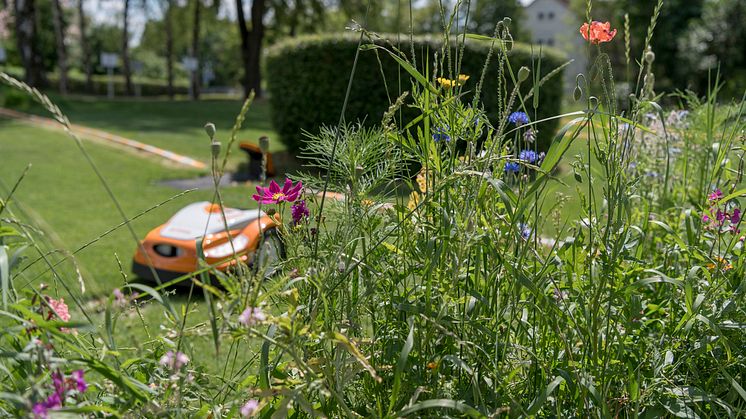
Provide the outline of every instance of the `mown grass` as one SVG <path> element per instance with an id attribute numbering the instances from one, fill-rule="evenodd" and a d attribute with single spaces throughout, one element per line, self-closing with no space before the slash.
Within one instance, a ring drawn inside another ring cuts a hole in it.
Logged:
<path id="1" fill-rule="evenodd" d="M 197 101 L 157 99 L 123 99 L 105 100 L 95 97 L 63 97 L 52 95 L 52 99 L 69 118 L 73 123 L 103 130 L 208 162 L 210 150 L 203 127 L 206 122 L 212 122 L 218 127 L 218 135 L 225 137 L 233 125 L 235 116 L 241 109 L 242 101 L 235 99 L 220 99 Z M 269 105 L 260 99 L 254 102 L 243 126 L 237 137 L 238 141 L 257 141 L 260 136 L 269 136 L 271 140 L 271 152 L 283 151 L 285 147 L 279 140 L 270 122 Z M 18 110 L 45 116 L 50 116 L 41 106 L 35 105 L 21 106 Z"/>
<path id="2" fill-rule="evenodd" d="M 31 167 L 16 193 L 15 198 L 44 229 L 49 238 L 60 248 L 74 251 L 120 223 L 121 219 L 98 181 L 71 139 L 62 132 L 30 126 L 26 124 L 4 120 L 0 124 L 0 148 L 4 157 L 0 170 L 0 179 L 6 188 L 11 186 L 30 163 Z M 198 171 L 180 168 L 133 152 L 99 144 L 87 142 L 86 146 L 124 208 L 127 215 L 133 217 L 156 204 L 170 199 L 182 191 L 158 184 L 168 178 L 187 178 L 199 175 Z M 122 279 L 115 255 L 119 256 L 128 274 L 130 261 L 136 246 L 129 232 L 123 227 L 76 254 L 89 296 L 110 293 L 112 289 L 122 284 Z M 162 223 L 182 206 L 195 201 L 212 199 L 212 190 L 197 190 L 175 199 L 135 220 L 132 225 L 141 238 L 152 228 Z M 223 191 L 226 203 L 233 206 L 250 207 L 255 204 L 249 197 L 254 187 L 248 185 L 227 188 Z M 207 140 L 203 139 L 202 145 L 207 145 Z"/>

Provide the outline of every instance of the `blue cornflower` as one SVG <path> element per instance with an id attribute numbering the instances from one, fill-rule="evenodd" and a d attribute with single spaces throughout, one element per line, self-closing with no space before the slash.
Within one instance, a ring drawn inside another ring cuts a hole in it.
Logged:
<path id="1" fill-rule="evenodd" d="M 535 163 L 538 159 L 538 156 L 536 152 L 532 150 L 522 150 L 519 154 L 519 159 L 523 161 L 527 162 L 531 164 Z"/>
<path id="2" fill-rule="evenodd" d="M 524 112 L 517 111 L 519 112 L 514 112 L 510 114 L 508 119 L 510 123 L 512 123 L 516 125 L 516 126 L 520 126 L 530 123 L 528 115 Z"/>
<path id="3" fill-rule="evenodd" d="M 451 137 L 446 133 L 444 128 L 439 127 L 437 127 L 433 130 L 435 131 L 432 135 L 433 140 L 437 142 L 443 141 L 448 142 L 451 140 Z"/>
<path id="4" fill-rule="evenodd" d="M 527 240 L 531 236 L 532 230 L 527 224 L 521 223 L 518 225 L 521 235 L 522 238 Z"/>
<path id="5" fill-rule="evenodd" d="M 507 162 L 505 165 L 504 169 L 506 173 L 518 173 L 520 170 L 520 165 L 516 162 Z"/>

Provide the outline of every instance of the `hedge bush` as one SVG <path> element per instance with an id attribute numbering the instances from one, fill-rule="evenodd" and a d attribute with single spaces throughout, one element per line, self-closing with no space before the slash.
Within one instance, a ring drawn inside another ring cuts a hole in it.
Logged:
<path id="1" fill-rule="evenodd" d="M 269 48 L 267 53 L 266 72 L 274 127 L 289 150 L 296 151 L 302 147 L 304 139 L 303 131 L 316 133 L 322 124 L 336 124 L 339 119 L 359 37 L 351 33 L 303 36 L 283 41 Z M 367 49 L 360 54 L 345 117 L 348 122 L 363 120 L 368 124 L 378 123 L 389 105 L 401 92 L 411 90 L 411 82 L 407 73 L 385 52 L 378 53 L 386 80 L 384 84 L 377 57 L 373 51 Z M 562 76 L 561 71 L 540 88 L 538 119 L 559 114 L 563 95 Z M 489 42 L 468 40 L 460 72 L 471 75 L 470 86 L 474 87 L 483 68 L 489 48 Z M 494 54 L 486 77 L 482 96 L 485 109 L 494 123 L 497 119 L 498 86 L 497 66 Z M 427 60 L 433 64 L 434 53 L 441 50 L 442 41 L 431 37 L 416 37 L 414 41 L 418 67 Z M 516 44 L 510 53 L 511 65 L 515 72 L 522 64 L 532 69 L 532 58 L 537 63 L 538 53 L 525 44 Z M 564 55 L 555 49 L 544 48 L 541 63 L 542 76 L 564 63 Z M 540 148 L 546 148 L 558 125 L 557 121 L 544 122 L 538 127 Z M 402 35 L 401 50 L 410 51 L 409 35 Z M 529 79 L 523 92 L 525 94 L 531 86 Z M 386 35 L 385 39 L 396 39 L 396 35 Z"/>

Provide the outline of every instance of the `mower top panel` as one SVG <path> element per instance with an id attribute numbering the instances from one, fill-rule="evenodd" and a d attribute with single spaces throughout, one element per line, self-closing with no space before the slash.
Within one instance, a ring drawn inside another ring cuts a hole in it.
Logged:
<path id="1" fill-rule="evenodd" d="M 258 209 L 246 210 L 224 207 L 222 212 L 219 206 L 206 201 L 202 201 L 188 205 L 179 211 L 165 224 L 160 233 L 162 237 L 178 240 L 194 240 L 207 235 L 219 233 L 226 231 L 226 223 L 229 230 L 242 228 L 252 221 L 266 215 Z M 223 211 L 225 215 L 225 221 L 223 217 Z"/>

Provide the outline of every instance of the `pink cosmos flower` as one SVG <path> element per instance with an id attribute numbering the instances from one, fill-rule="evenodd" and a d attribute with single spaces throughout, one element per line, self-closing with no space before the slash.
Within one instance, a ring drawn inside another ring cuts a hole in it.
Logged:
<path id="1" fill-rule="evenodd" d="M 48 297 L 48 302 L 50 306 L 54 312 L 61 320 L 66 322 L 70 320 L 71 317 L 69 313 L 68 306 L 64 303 L 64 299 L 60 297 L 59 301 L 53 299 Z"/>
<path id="2" fill-rule="evenodd" d="M 262 204 L 276 204 L 282 202 L 294 202 L 298 197 L 302 188 L 302 182 L 298 182 L 295 187 L 290 179 L 286 179 L 285 183 L 282 188 L 273 180 L 270 183 L 269 187 L 265 187 L 257 186 L 257 194 L 253 194 L 253 199 Z"/>
<path id="3" fill-rule="evenodd" d="M 240 412 L 243 418 L 248 418 L 254 415 L 258 410 L 259 404 L 258 400 L 250 399 L 241 407 Z"/>
<path id="4" fill-rule="evenodd" d="M 247 326 L 252 326 L 258 323 L 262 322 L 266 320 L 266 316 L 263 312 L 261 308 L 257 307 L 248 307 L 239 315 L 238 320 L 242 325 Z"/>

